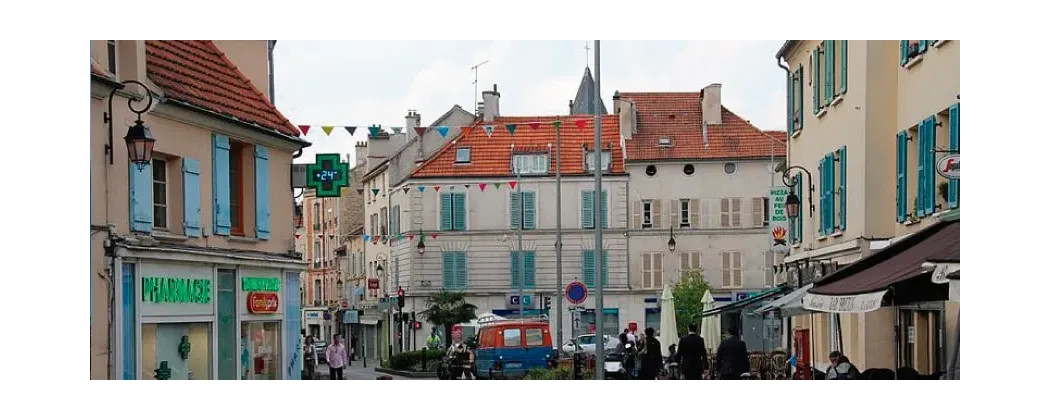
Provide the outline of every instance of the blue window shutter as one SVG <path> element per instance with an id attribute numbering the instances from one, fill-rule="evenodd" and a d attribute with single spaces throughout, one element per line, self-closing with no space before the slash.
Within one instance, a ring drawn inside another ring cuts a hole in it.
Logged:
<path id="1" fill-rule="evenodd" d="M 511 229 L 515 230 L 519 228 L 521 224 L 521 217 L 522 213 L 521 208 L 521 198 L 518 191 L 512 191 L 509 192 L 510 196 L 510 204 L 509 217 Z"/>
<path id="2" fill-rule="evenodd" d="M 902 223 L 906 221 L 908 212 L 907 193 L 907 146 L 908 136 L 906 131 L 902 131 L 897 134 L 897 142 L 896 163 L 897 175 L 896 194 L 897 222 Z"/>
<path id="3" fill-rule="evenodd" d="M 959 123 L 960 119 L 960 105 L 957 103 L 949 107 L 949 147 L 950 153 L 959 153 L 960 147 L 959 143 L 960 137 Z M 960 189 L 959 180 L 948 180 L 949 187 L 948 192 L 948 203 L 950 208 L 957 208 L 959 205 L 959 195 Z"/>
<path id="4" fill-rule="evenodd" d="M 585 285 L 590 288 L 595 286 L 594 279 L 594 255 L 593 250 L 584 250 L 582 253 L 582 262 L 581 260 L 582 272 L 581 274 L 583 277 Z"/>
<path id="5" fill-rule="evenodd" d="M 926 198 L 926 214 L 932 214 L 936 212 L 937 189 L 936 184 L 937 180 L 936 171 L 936 120 L 935 116 L 931 116 L 926 119 L 927 131 L 927 142 L 924 156 L 926 161 L 926 185 L 927 189 Z"/>
<path id="6" fill-rule="evenodd" d="M 525 251 L 524 259 L 523 260 L 524 264 L 525 278 L 525 288 L 536 288 L 535 270 L 536 272 L 535 263 L 535 251 Z"/>
<path id="7" fill-rule="evenodd" d="M 442 253 L 442 271 L 443 287 L 446 289 L 450 289 L 454 288 L 455 282 L 455 259 L 454 252 L 447 251 Z"/>
<path id="8" fill-rule="evenodd" d="M 847 199 L 846 201 L 847 193 L 847 150 L 846 146 L 842 146 L 839 151 L 839 184 L 838 188 L 839 200 L 839 229 L 843 232 L 845 232 L 847 224 Z"/>
<path id="9" fill-rule="evenodd" d="M 899 56 L 900 64 L 902 67 L 907 63 L 908 59 L 908 40 L 900 40 L 900 51 Z"/>
<path id="10" fill-rule="evenodd" d="M 200 165 L 199 161 L 187 158 L 183 158 L 182 163 L 183 186 L 184 222 L 183 220 L 184 235 L 188 237 L 201 237 L 202 233 L 201 224 L 200 172 Z"/>
<path id="11" fill-rule="evenodd" d="M 452 193 L 440 193 L 440 207 L 441 215 L 440 230 L 446 231 L 452 230 L 453 223 L 452 220 Z"/>
<path id="12" fill-rule="evenodd" d="M 794 189 L 795 195 L 799 197 L 800 204 L 798 216 L 793 219 L 792 232 L 792 243 L 801 243 L 803 236 L 802 231 L 803 219 L 808 212 L 809 208 L 808 204 L 802 204 L 806 202 L 802 185 L 801 174 L 797 174 L 793 177 Z"/>
<path id="13" fill-rule="evenodd" d="M 794 106 L 798 115 L 797 130 L 802 130 L 804 120 L 802 116 L 802 111 L 804 102 L 802 93 L 804 84 L 803 79 L 803 66 L 801 64 L 795 73 L 793 90 L 796 92 Z"/>
<path id="14" fill-rule="evenodd" d="M 602 188 L 601 193 L 601 206 L 602 216 L 601 225 L 603 229 L 608 227 L 609 212 L 608 211 L 608 191 Z"/>
<path id="15" fill-rule="evenodd" d="M 825 218 L 822 224 L 825 234 L 831 234 L 835 225 L 834 216 L 834 169 L 833 154 L 825 154 L 823 165 L 824 173 L 824 206 Z"/>
<path id="16" fill-rule="evenodd" d="M 840 55 L 839 59 L 840 63 L 840 76 L 838 94 L 845 94 L 847 90 L 847 78 L 848 62 L 847 58 L 848 56 L 847 49 L 849 40 L 839 40 L 840 47 L 839 51 Z"/>
<path id="17" fill-rule="evenodd" d="M 231 192 L 230 185 L 230 143 L 227 136 L 219 134 L 213 134 L 213 165 L 212 169 L 213 193 L 214 200 L 213 213 L 214 234 L 226 236 L 230 235 L 231 220 L 230 197 Z"/>
<path id="18" fill-rule="evenodd" d="M 134 164 L 129 162 L 130 216 L 130 227 L 132 231 L 149 233 L 152 229 L 153 215 L 153 201 L 152 188 L 153 178 L 152 163 L 146 164 L 141 170 Z"/>
<path id="19" fill-rule="evenodd" d="M 512 289 L 518 287 L 519 281 L 519 273 L 521 268 L 520 263 L 521 257 L 522 259 L 521 251 L 511 251 L 511 268 L 510 266 L 511 274 L 511 282 L 510 286 Z"/>
<path id="20" fill-rule="evenodd" d="M 824 53 L 825 58 L 824 65 L 824 100 L 825 104 L 830 104 L 835 94 L 835 79 L 834 75 L 835 69 L 835 57 L 834 40 L 824 40 Z"/>
<path id="21" fill-rule="evenodd" d="M 122 274 L 121 278 L 122 288 L 121 302 L 123 310 L 122 323 L 121 327 L 123 344 L 123 356 L 122 376 L 123 380 L 136 380 L 138 373 L 136 360 L 137 356 L 137 346 L 138 340 L 136 334 L 137 317 L 136 312 L 139 296 L 136 289 L 136 283 L 135 264 L 125 263 L 122 266 Z"/>
<path id="22" fill-rule="evenodd" d="M 919 40 L 918 43 L 918 51 L 920 54 L 924 53 L 927 49 L 927 45 L 928 41 L 926 40 Z"/>
<path id="23" fill-rule="evenodd" d="M 466 251 L 457 251 L 455 254 L 455 281 L 456 279 L 455 287 L 461 290 L 467 288 L 468 274 L 467 270 Z"/>
<path id="24" fill-rule="evenodd" d="M 256 215 L 256 235 L 258 239 L 269 239 L 270 235 L 270 200 L 269 167 L 268 151 L 264 146 L 255 145 L 255 193 Z"/>
<path id="25" fill-rule="evenodd" d="M 528 191 L 523 193 L 522 204 L 524 207 L 523 213 L 524 229 L 528 230 L 532 230 L 536 229 L 536 214 L 535 191 Z"/>
<path id="26" fill-rule="evenodd" d="M 460 231 L 466 230 L 466 217 L 467 211 L 465 201 L 465 193 L 461 192 L 452 193 L 453 205 L 453 230 Z"/>
<path id="27" fill-rule="evenodd" d="M 917 179 L 916 214 L 919 218 L 926 215 L 926 187 L 926 165 L 925 153 L 927 138 L 926 120 L 920 122 L 918 131 L 917 152 L 916 160 L 917 162 Z"/>
<path id="28" fill-rule="evenodd" d="M 581 191 L 581 224 L 582 228 L 587 229 L 594 228 L 594 223 L 593 202 L 594 196 L 593 191 Z"/>
<path id="29" fill-rule="evenodd" d="M 795 83 L 794 73 L 787 75 L 787 92 L 788 106 L 787 111 L 788 115 L 787 122 L 788 120 L 787 130 L 789 136 L 793 134 L 795 130 L 794 123 L 795 91 L 794 93 Z"/>
<path id="30" fill-rule="evenodd" d="M 823 157 L 818 165 L 818 177 L 820 182 L 818 195 L 818 202 L 820 207 L 819 216 L 818 232 L 821 236 L 825 234 L 825 222 L 826 214 L 825 210 L 826 208 L 825 195 L 826 197 L 825 188 L 826 180 L 824 164 L 824 160 Z"/>
<path id="31" fill-rule="evenodd" d="M 819 69 L 820 67 L 820 54 L 819 49 L 814 49 L 814 50 L 810 57 L 810 70 L 812 90 L 812 111 L 814 115 L 818 114 L 822 106 L 820 94 L 820 78 L 821 78 Z"/>
<path id="32" fill-rule="evenodd" d="M 602 250 L 601 258 L 601 264 L 602 286 L 608 286 L 609 282 L 608 257 L 608 250 Z"/>

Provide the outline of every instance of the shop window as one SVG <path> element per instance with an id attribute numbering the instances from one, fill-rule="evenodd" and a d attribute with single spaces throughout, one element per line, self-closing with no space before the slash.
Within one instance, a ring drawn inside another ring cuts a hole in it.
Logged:
<path id="1" fill-rule="evenodd" d="M 281 331 L 280 321 L 254 321 L 241 323 L 241 380 L 277 380 L 281 379 L 282 350 Z"/>
<path id="2" fill-rule="evenodd" d="M 141 354 L 142 358 L 140 379 L 158 379 L 158 375 L 163 375 L 172 380 L 206 380 L 211 379 L 212 368 L 211 327 L 209 323 L 156 323 L 152 324 L 142 324 L 141 330 L 142 342 Z"/>

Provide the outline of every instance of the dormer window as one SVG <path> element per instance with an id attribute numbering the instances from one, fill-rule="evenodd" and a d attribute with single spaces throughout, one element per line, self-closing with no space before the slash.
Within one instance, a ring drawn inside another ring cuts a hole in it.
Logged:
<path id="1" fill-rule="evenodd" d="M 549 170 L 549 155 L 540 153 L 529 153 L 525 154 L 515 154 L 512 158 L 512 173 L 524 175 L 538 175 L 547 174 Z"/>
<path id="2" fill-rule="evenodd" d="M 603 172 L 609 171 L 611 159 L 611 151 L 601 151 L 601 168 Z M 586 155 L 586 171 L 591 172 L 594 170 L 594 166 L 595 160 L 593 151 L 588 151 Z"/>
<path id="3" fill-rule="evenodd" d="M 672 145 L 670 137 L 663 136 L 665 137 L 660 137 L 658 141 L 659 146 L 664 147 L 669 147 Z"/>
<path id="4" fill-rule="evenodd" d="M 471 149 L 468 147 L 460 147 L 462 148 L 457 148 L 456 152 L 455 163 L 460 164 L 471 163 Z"/>

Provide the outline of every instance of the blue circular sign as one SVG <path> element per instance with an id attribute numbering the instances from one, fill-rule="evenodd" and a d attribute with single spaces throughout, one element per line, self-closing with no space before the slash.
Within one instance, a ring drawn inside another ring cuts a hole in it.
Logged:
<path id="1" fill-rule="evenodd" d="M 588 295 L 587 287 L 583 283 L 577 282 L 572 282 L 565 288 L 565 296 L 568 301 L 573 304 L 578 304 L 585 301 Z"/>

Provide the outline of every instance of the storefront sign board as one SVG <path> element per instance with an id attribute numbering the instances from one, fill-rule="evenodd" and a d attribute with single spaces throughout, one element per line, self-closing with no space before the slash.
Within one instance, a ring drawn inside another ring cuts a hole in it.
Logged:
<path id="1" fill-rule="evenodd" d="M 247 304 L 248 312 L 254 314 L 272 314 L 278 312 L 280 299 L 278 294 L 274 292 L 250 292 L 247 296 Z"/>
<path id="2" fill-rule="evenodd" d="M 787 237 L 790 227 L 788 216 L 786 210 L 786 199 L 789 194 L 789 189 L 786 187 L 775 187 L 770 190 L 770 213 L 769 230 L 771 245 L 771 249 L 775 252 L 787 252 L 790 248 Z"/>
<path id="3" fill-rule="evenodd" d="M 139 300 L 140 312 L 144 318 L 155 317 L 190 316 L 211 316 L 215 314 L 214 303 L 216 290 L 213 267 L 209 265 L 180 263 L 162 263 L 138 262 L 137 296 Z"/>
<path id="4" fill-rule="evenodd" d="M 882 306 L 882 298 L 888 291 L 884 290 L 876 292 L 854 295 L 843 295 L 839 296 L 821 295 L 807 293 L 803 298 L 803 305 L 806 309 L 819 312 L 840 313 L 861 313 L 870 312 L 876 310 Z"/>

